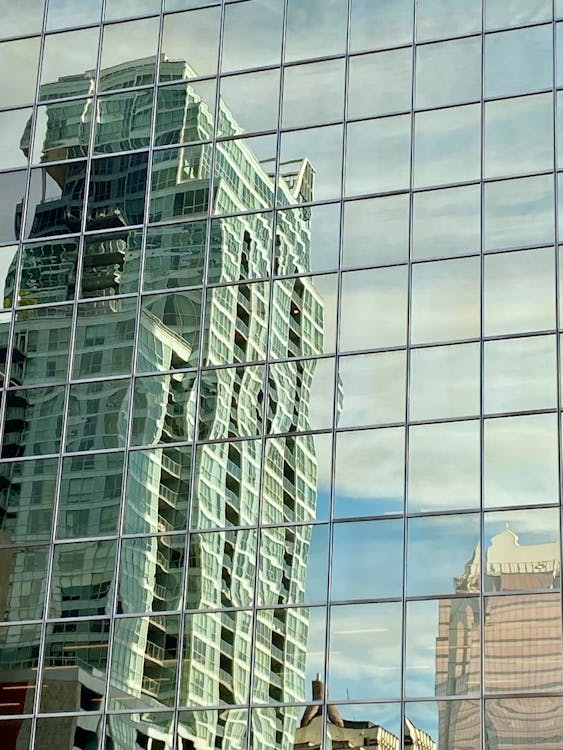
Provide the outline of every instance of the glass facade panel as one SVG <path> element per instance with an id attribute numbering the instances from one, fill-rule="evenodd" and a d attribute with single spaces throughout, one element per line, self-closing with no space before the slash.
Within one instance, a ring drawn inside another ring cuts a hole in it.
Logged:
<path id="1" fill-rule="evenodd" d="M 2 750 L 507 750 L 563 747 L 561 564 L 563 196 L 563 2 L 557 0 L 28 0 L 3 4 L 0 45 L 0 426 L 0 742 Z"/>

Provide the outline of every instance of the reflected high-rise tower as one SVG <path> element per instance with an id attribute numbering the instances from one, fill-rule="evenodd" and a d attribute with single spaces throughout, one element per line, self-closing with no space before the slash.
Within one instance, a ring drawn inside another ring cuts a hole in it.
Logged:
<path id="1" fill-rule="evenodd" d="M 563 714 L 558 700 L 545 695 L 561 684 L 561 668 L 557 658 L 560 636 L 560 603 L 556 594 L 561 578 L 560 548 L 557 543 L 520 544 L 518 535 L 507 529 L 492 537 L 485 551 L 485 588 L 489 595 L 485 598 L 483 653 L 485 686 L 490 697 L 486 709 L 485 731 L 488 750 L 516 750 L 521 747 L 535 747 L 556 750 L 560 745 Z M 477 598 L 442 599 L 439 615 L 439 631 L 436 646 L 436 696 L 478 693 L 481 676 L 480 620 Z M 442 701 L 440 705 L 439 747 L 478 747 L 480 738 L 473 718 L 470 702 Z M 470 593 L 478 590 L 480 549 L 477 548 L 463 575 L 456 579 L 457 593 Z M 511 697 L 495 698 L 495 693 L 502 693 L 508 680 Z M 531 703 L 535 710 L 530 711 L 530 699 L 522 696 L 544 693 Z"/>
<path id="2" fill-rule="evenodd" d="M 265 429 L 281 433 L 308 428 L 314 359 L 293 360 L 322 352 L 323 302 L 307 278 L 264 283 L 272 263 L 281 275 L 308 271 L 309 234 L 307 209 L 289 212 L 273 227 L 270 213 L 252 213 L 205 222 L 210 200 L 214 214 L 228 214 L 270 205 L 277 188 L 288 205 L 312 198 L 314 171 L 307 161 L 287 166 L 276 188 L 270 165 L 261 162 L 244 140 L 232 140 L 216 151 L 214 175 L 210 175 L 214 108 L 186 84 L 163 90 L 156 119 L 157 144 L 196 143 L 153 152 L 149 215 L 156 221 L 177 221 L 147 231 L 143 249 L 143 222 L 149 152 L 100 157 L 87 169 L 85 160 L 91 121 L 95 123 L 97 151 L 108 154 L 138 148 L 152 113 L 147 93 L 114 95 L 93 105 L 88 73 L 43 86 L 42 98 L 86 94 L 83 100 L 47 105 L 41 152 L 42 167 L 31 176 L 37 207 L 27 218 L 29 242 L 8 275 L 5 297 L 16 295 L 26 310 L 18 315 L 11 357 L 3 458 L 58 453 L 65 405 L 68 411 L 64 459 L 58 470 L 56 458 L 2 464 L 2 535 L 5 542 L 37 539 L 36 559 L 46 555 L 54 492 L 60 485 L 49 609 L 41 689 L 41 710 L 96 711 L 108 680 L 110 708 L 139 711 L 109 718 L 106 732 L 115 748 L 132 748 L 145 735 L 170 749 L 176 733 L 182 748 L 245 747 L 245 710 L 232 709 L 221 725 L 214 711 L 188 712 L 175 730 L 172 715 L 149 712 L 173 706 L 177 692 L 182 707 L 247 704 L 252 670 L 254 700 L 292 702 L 305 699 L 305 655 L 308 633 L 308 608 L 264 609 L 253 625 L 252 600 L 274 605 L 303 602 L 310 534 L 316 506 L 316 461 L 312 436 L 264 441 L 255 438 Z M 18 712 L 30 711 L 39 652 L 34 628 L 4 629 L 0 681 L 17 696 Z M 33 619 L 46 584 L 39 565 L 30 579 L 25 549 L 1 557 L 5 609 L 17 620 Z M 281 740 L 267 720 L 252 728 L 253 748 L 292 748 L 295 718 L 288 712 Z M 69 718 L 66 741 L 83 748 L 95 740 L 95 722 L 86 714 Z M 146 59 L 100 72 L 116 89 L 143 75 Z M 119 511 L 124 446 L 139 446 L 129 456 L 124 513 Z M 263 574 L 256 579 L 257 522 L 294 525 L 261 530 L 259 551 Z M 222 101 L 217 110 L 225 132 L 241 132 Z M 162 77 L 178 78 L 185 62 L 160 61 Z M 76 232 L 84 219 L 87 233 L 83 244 L 60 236 Z M 267 354 L 282 362 L 263 376 Z M 109 619 L 115 603 L 119 615 L 110 640 Z M 27 737 L 23 730 L 9 748 L 26 747 Z M 72 355 L 71 385 L 64 387 L 69 351 Z M 193 528 L 186 563 L 184 528 Z M 115 535 L 119 525 L 128 536 L 118 549 Z M 24 152 L 32 148 L 29 128 L 21 139 Z M 50 739 L 37 736 L 36 748 L 48 747 Z M 137 299 L 141 266 L 144 295 Z M 204 277 L 210 285 L 205 298 L 200 285 Z M 185 618 L 167 613 L 187 607 Z M 176 662 L 182 642 L 179 685 Z M 132 366 L 138 374 L 131 389 Z M 194 437 L 208 441 L 193 447 Z M 82 206 L 88 184 L 88 206 Z"/>

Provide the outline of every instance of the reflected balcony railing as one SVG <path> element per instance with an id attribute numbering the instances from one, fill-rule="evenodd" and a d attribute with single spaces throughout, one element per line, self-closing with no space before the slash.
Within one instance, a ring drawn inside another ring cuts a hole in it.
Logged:
<path id="1" fill-rule="evenodd" d="M 182 474 L 182 468 L 180 464 L 172 459 L 168 456 L 162 453 L 161 463 L 162 467 L 170 474 L 175 477 L 180 478 Z"/>
<path id="2" fill-rule="evenodd" d="M 157 681 L 147 676 L 143 676 L 142 681 L 142 688 L 143 692 L 150 694 L 154 697 L 158 697 L 160 685 Z"/>
<path id="3" fill-rule="evenodd" d="M 168 503 L 171 507 L 175 509 L 178 497 L 177 493 L 172 491 L 164 485 L 161 484 L 159 488 L 159 496 Z"/>

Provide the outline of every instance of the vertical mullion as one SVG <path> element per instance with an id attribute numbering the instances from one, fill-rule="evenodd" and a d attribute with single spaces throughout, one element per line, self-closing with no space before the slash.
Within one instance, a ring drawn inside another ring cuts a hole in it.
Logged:
<path id="1" fill-rule="evenodd" d="M 410 377 L 411 355 L 411 320 L 412 312 L 413 254 L 414 175 L 415 159 L 415 116 L 416 100 L 417 24 L 418 0 L 414 0 L 412 12 L 412 55 L 411 78 L 409 180 L 409 206 L 407 284 L 405 372 L 404 442 L 403 495 L 403 542 L 401 610 L 402 614 L 401 631 L 400 694 L 400 723 L 399 734 L 401 747 L 405 746 L 406 693 L 407 623 L 407 586 L 408 514 L 407 509 L 409 473 L 410 417 Z"/>

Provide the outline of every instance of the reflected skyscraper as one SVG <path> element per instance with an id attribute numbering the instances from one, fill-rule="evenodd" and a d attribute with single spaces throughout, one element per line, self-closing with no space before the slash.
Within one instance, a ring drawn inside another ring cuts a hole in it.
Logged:
<path id="1" fill-rule="evenodd" d="M 275 192 L 273 177 L 245 143 L 233 140 L 217 156 L 214 178 L 210 179 L 211 144 L 154 152 L 150 212 L 154 219 L 188 217 L 191 221 L 147 231 L 145 279 L 149 288 L 175 290 L 143 297 L 140 311 L 129 294 L 138 290 L 141 232 L 128 226 L 142 223 L 148 154 L 104 158 L 92 164 L 85 244 L 59 239 L 26 244 L 21 262 L 19 302 L 29 307 L 19 317 L 12 355 L 3 457 L 27 457 L 32 446 L 41 453 L 56 452 L 64 397 L 62 388 L 20 389 L 19 385 L 64 377 L 73 306 L 35 307 L 70 299 L 77 284 L 85 301 L 77 309 L 73 377 L 91 380 L 69 388 L 66 450 L 79 454 L 64 460 L 56 536 L 80 538 L 80 542 L 57 545 L 54 563 L 57 581 L 49 595 L 50 618 L 95 617 L 69 629 L 64 622 L 49 625 L 43 663 L 42 708 L 71 710 L 95 710 L 105 690 L 110 612 L 115 600 L 118 613 L 139 615 L 118 620 L 113 631 L 109 702 L 113 708 L 155 709 L 175 704 L 177 651 L 184 642 L 179 701 L 187 707 L 246 704 L 250 687 L 252 615 L 257 549 L 256 529 L 207 531 L 215 528 L 255 526 L 257 520 L 303 524 L 262 530 L 260 553 L 264 572 L 257 582 L 259 600 L 266 604 L 303 603 L 309 541 L 316 508 L 316 461 L 312 438 L 268 441 L 264 454 L 260 440 L 224 441 L 236 435 L 256 436 L 263 429 L 264 368 L 243 366 L 264 359 L 267 351 L 279 358 L 320 354 L 323 337 L 323 304 L 309 280 L 292 279 L 274 286 L 249 280 L 267 275 L 270 263 L 293 274 L 309 270 L 308 209 L 290 213 L 274 232 L 270 216 L 258 214 L 213 220 L 207 269 L 208 293 L 204 300 L 200 285 L 205 262 L 205 216 L 211 195 L 214 213 L 236 212 L 238 196 L 245 195 L 250 209 Z M 122 94 L 97 103 L 48 104 L 41 153 L 41 192 L 33 216 L 28 217 L 29 237 L 66 234 L 79 227 L 87 175 L 84 161 L 90 120 L 96 122 L 96 143 L 102 152 L 132 149 L 151 118 L 146 95 Z M 254 659 L 253 688 L 257 700 L 301 701 L 305 686 L 304 656 L 308 633 L 308 608 L 261 612 Z M 3 463 L 3 539 L 33 538 L 35 517 L 38 540 L 45 537 L 56 474 L 51 461 L 47 480 L 37 472 L 46 462 Z M 307 427 L 314 359 L 283 364 L 270 376 L 266 420 L 281 432 Z M 156 123 L 161 142 L 204 141 L 212 136 L 213 105 L 202 100 L 187 83 L 162 92 Z M 97 381 L 96 376 L 128 374 L 138 320 L 137 372 L 150 373 L 134 382 L 132 436 L 136 445 L 174 445 L 130 453 L 124 531 L 135 536 L 122 541 L 116 573 L 116 541 L 86 541 L 90 537 L 116 533 L 130 392 L 128 380 Z M 244 747 L 246 712 L 233 710 L 218 737 L 212 712 L 193 713 L 176 730 L 183 747 Z M 6 555 L 2 565 L 7 592 L 4 608 L 14 619 L 27 619 L 43 592 L 44 576 L 30 581 L 17 553 Z M 6 690 L 21 682 L 23 691 L 37 667 L 37 648 L 24 631 L 5 631 L 3 680 Z M 288 170 L 278 187 L 289 204 L 312 197 L 314 173 L 307 160 Z M 138 713 L 110 720 L 108 731 L 115 747 L 131 748 L 141 732 Z M 90 93 L 87 73 L 42 86 L 43 99 Z M 179 616 L 158 614 L 181 607 L 185 537 L 172 534 L 185 528 L 188 517 L 194 532 L 190 542 L 182 642 Z M 138 60 L 100 73 L 115 88 L 142 77 L 146 61 Z M 276 740 L 265 723 L 253 729 L 254 748 L 265 747 Z M 160 60 L 162 77 L 185 77 L 186 64 Z M 222 101 L 217 114 L 234 135 L 239 128 Z M 89 736 L 90 719 L 76 720 L 75 738 Z M 13 296 L 18 268 L 14 260 L 4 295 Z M 291 748 L 294 728 L 289 719 L 280 746 Z M 201 359 L 204 366 L 198 405 L 195 368 Z M 217 441 L 191 448 L 197 422 L 198 436 Z M 29 710 L 30 691 L 19 696 L 21 712 Z M 172 748 L 174 723 L 169 722 L 164 741 Z M 31 149 L 29 127 L 21 140 L 24 151 Z M 38 492 L 42 516 L 32 509 Z M 12 747 L 25 747 L 24 733 Z"/>
<path id="2" fill-rule="evenodd" d="M 557 701 L 545 696 L 534 701 L 530 712 L 529 700 L 518 695 L 544 694 L 560 684 L 563 672 L 557 658 L 560 634 L 559 598 L 553 593 L 560 587 L 561 565 L 559 543 L 521 544 L 517 534 L 507 529 L 492 537 L 485 551 L 485 588 L 489 594 L 485 601 L 484 636 L 485 682 L 491 698 L 487 705 L 485 729 L 488 749 L 493 750 L 515 750 L 523 745 L 529 747 L 554 748 L 559 747 L 563 714 Z M 436 647 L 436 695 L 476 694 L 479 688 L 481 664 L 480 625 L 477 598 L 442 599 L 439 616 L 439 629 Z M 440 705 L 439 747 L 478 747 L 479 739 L 470 704 L 442 701 Z M 472 593 L 479 589 L 479 547 L 462 575 L 455 580 L 458 593 Z M 493 695 L 503 692 L 508 680 L 511 696 L 495 699 Z"/>

